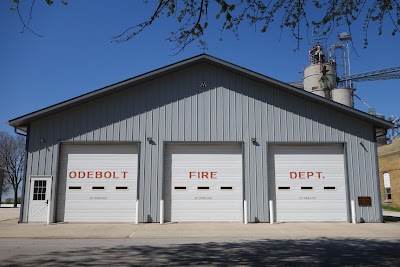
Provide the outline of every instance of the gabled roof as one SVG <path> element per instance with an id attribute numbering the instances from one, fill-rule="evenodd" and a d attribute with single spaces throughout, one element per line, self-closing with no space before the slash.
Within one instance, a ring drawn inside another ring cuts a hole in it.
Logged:
<path id="1" fill-rule="evenodd" d="M 99 89 L 56 104 L 10 120 L 8 124 L 16 128 L 25 131 L 30 122 L 38 119 L 89 101 L 93 99 L 98 98 L 125 89 L 130 86 L 165 75 L 198 63 L 203 62 L 209 63 L 247 77 L 275 87 L 285 91 L 308 99 L 319 103 L 323 105 L 337 110 L 372 123 L 377 127 L 390 128 L 394 125 L 389 122 L 366 113 L 343 105 L 297 88 L 285 83 L 228 62 L 206 54 L 202 54 L 152 71 L 151 71 L 126 80 Z"/>

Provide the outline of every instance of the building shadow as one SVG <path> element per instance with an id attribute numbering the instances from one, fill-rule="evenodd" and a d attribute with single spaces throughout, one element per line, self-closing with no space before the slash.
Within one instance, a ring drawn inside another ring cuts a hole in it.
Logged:
<path id="1" fill-rule="evenodd" d="M 394 216 L 383 216 L 384 221 L 387 222 L 400 222 L 400 217 Z"/>

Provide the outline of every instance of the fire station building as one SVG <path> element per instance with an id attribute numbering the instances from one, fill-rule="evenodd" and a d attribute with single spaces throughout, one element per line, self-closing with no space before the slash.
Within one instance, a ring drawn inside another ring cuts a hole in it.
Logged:
<path id="1" fill-rule="evenodd" d="M 12 127 L 27 134 L 27 157 L 20 222 L 176 222 L 229 221 L 246 222 L 339 221 L 376 222 L 382 222 L 381 200 L 377 156 L 376 130 L 390 128 L 392 123 L 321 97 L 252 71 L 208 55 L 203 54 L 82 95 L 9 121 Z"/>

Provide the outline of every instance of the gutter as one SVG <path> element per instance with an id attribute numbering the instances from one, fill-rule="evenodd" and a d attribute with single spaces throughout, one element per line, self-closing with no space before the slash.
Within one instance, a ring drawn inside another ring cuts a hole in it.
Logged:
<path id="1" fill-rule="evenodd" d="M 14 132 L 19 135 L 26 137 L 27 137 L 27 134 L 26 134 L 19 132 L 18 131 L 17 127 L 14 127 Z"/>

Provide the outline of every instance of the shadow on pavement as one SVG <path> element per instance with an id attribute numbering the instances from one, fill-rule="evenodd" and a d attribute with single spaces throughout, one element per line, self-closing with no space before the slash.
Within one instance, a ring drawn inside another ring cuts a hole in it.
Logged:
<path id="1" fill-rule="evenodd" d="M 0 265 L 9 266 L 115 266 L 159 266 L 163 265 L 176 266 L 198 265 L 231 266 L 241 265 L 248 266 L 300 266 L 398 266 L 400 259 L 400 240 L 385 241 L 381 240 L 351 239 L 328 239 L 322 238 L 314 240 L 282 240 L 276 239 L 255 241 L 194 243 L 181 245 L 159 246 L 145 246 L 131 245 L 111 247 L 89 247 L 73 250 L 47 253 L 39 256 L 23 255 L 3 261 Z"/>
<path id="2" fill-rule="evenodd" d="M 383 216 L 384 221 L 387 222 L 400 222 L 400 217 L 394 216 Z"/>

